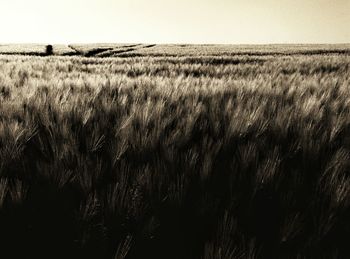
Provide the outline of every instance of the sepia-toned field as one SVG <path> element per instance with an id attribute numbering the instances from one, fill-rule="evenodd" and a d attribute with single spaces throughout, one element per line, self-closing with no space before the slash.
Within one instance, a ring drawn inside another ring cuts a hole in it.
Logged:
<path id="1" fill-rule="evenodd" d="M 5 258 L 163 258 L 171 259 L 336 258 L 343 259 L 349 257 L 350 213 L 350 45 L 263 45 L 259 46 L 115 44 L 54 46 L 52 56 L 45 55 L 45 45 L 0 45 L 0 103 L 0 248 Z"/>

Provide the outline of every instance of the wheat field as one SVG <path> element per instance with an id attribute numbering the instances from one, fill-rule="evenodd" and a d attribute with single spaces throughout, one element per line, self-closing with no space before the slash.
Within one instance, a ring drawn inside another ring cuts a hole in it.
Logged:
<path id="1" fill-rule="evenodd" d="M 350 212 L 350 45 L 228 45 L 75 44 L 67 46 L 53 45 L 53 55 L 45 55 L 45 45 L 0 45 L 0 166 L 0 251 L 12 258 L 158 258 L 181 259 L 334 258 L 344 259 L 349 257 Z"/>

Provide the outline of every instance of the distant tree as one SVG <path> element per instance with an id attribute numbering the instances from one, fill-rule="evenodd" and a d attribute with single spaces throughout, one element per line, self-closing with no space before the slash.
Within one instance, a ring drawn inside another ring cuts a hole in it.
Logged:
<path id="1" fill-rule="evenodd" d="M 46 53 L 45 51 L 46 55 L 53 55 L 53 46 L 51 45 L 47 45 L 46 48 Z"/>

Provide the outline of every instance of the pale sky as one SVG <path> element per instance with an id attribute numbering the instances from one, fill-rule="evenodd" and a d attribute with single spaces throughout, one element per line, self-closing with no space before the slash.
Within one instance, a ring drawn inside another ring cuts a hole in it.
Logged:
<path id="1" fill-rule="evenodd" d="M 350 43 L 350 0 L 147 0 L 0 0 L 0 43 L 106 43 L 110 42 L 121 43 L 231 43 L 235 44 L 248 43 Z"/>

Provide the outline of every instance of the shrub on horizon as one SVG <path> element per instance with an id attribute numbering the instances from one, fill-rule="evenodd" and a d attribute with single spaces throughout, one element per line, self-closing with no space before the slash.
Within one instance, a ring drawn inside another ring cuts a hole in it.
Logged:
<path id="1" fill-rule="evenodd" d="M 53 46 L 51 45 L 47 45 L 46 48 L 45 54 L 48 55 L 53 55 Z"/>

